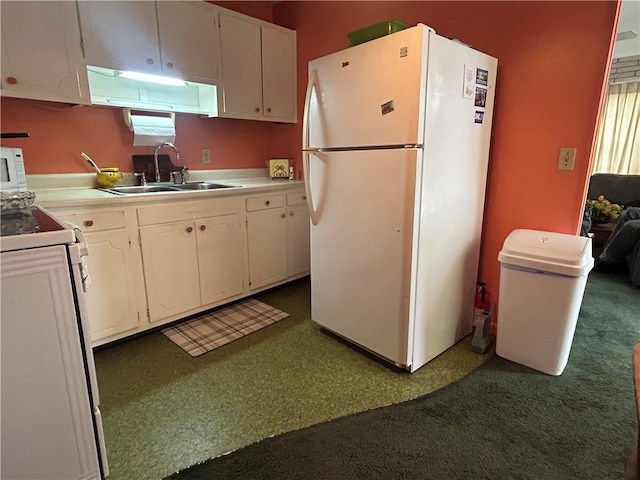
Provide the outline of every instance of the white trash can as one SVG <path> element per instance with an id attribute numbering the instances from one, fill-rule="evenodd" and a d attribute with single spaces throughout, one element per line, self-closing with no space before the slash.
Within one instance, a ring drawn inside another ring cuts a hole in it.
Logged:
<path id="1" fill-rule="evenodd" d="M 516 229 L 507 237 L 498 256 L 501 265 L 500 274 L 499 304 L 496 341 L 496 353 L 504 358 L 551 375 L 560 375 L 566 367 L 589 271 L 593 268 L 591 238 L 534 230 Z"/>

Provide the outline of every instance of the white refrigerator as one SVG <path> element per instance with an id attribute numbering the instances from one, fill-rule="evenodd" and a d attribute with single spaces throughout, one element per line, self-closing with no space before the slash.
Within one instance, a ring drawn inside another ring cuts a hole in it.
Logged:
<path id="1" fill-rule="evenodd" d="M 419 25 L 309 62 L 309 75 L 303 121 L 303 164 L 311 221 L 311 316 L 317 324 L 411 373 L 471 333 L 478 268 L 496 77 L 497 60 L 458 42 L 439 36 L 429 26 Z"/>

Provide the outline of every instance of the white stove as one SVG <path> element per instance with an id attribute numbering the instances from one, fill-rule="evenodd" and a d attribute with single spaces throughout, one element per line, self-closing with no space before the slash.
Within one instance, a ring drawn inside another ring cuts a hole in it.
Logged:
<path id="1" fill-rule="evenodd" d="M 63 478 L 73 480 L 100 480 L 109 474 L 99 404 L 99 395 L 84 299 L 84 289 L 88 284 L 88 275 L 83 257 L 88 254 L 86 242 L 72 225 L 66 225 L 38 206 L 16 209 L 3 209 L 0 216 L 0 273 L 2 334 L 1 341 L 2 357 L 12 359 L 1 364 L 2 391 L 1 454 L 0 478 Z"/>
<path id="2" fill-rule="evenodd" d="M 28 207 L 27 209 L 11 210 L 4 210 L 0 216 L 1 233 L 0 240 L 0 251 L 5 252 L 9 251 L 65 244 L 72 244 L 76 242 L 76 236 L 73 228 L 62 224 L 45 210 L 39 207 Z"/>

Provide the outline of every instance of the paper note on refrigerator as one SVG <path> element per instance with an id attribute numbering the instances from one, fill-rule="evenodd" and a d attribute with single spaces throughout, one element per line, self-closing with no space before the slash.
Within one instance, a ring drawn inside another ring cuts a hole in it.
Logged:
<path id="1" fill-rule="evenodd" d="M 469 66 L 465 65 L 464 70 L 463 94 L 463 98 L 474 98 L 474 68 Z"/>

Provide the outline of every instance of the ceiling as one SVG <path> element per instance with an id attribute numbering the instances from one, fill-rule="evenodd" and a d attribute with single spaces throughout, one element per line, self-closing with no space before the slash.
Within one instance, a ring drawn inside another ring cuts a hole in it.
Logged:
<path id="1" fill-rule="evenodd" d="M 618 36 L 631 36 L 630 32 L 635 32 L 636 36 L 632 38 L 616 40 L 613 56 L 615 58 L 640 55 L 640 0 L 623 0 L 620 15 L 618 26 Z"/>

